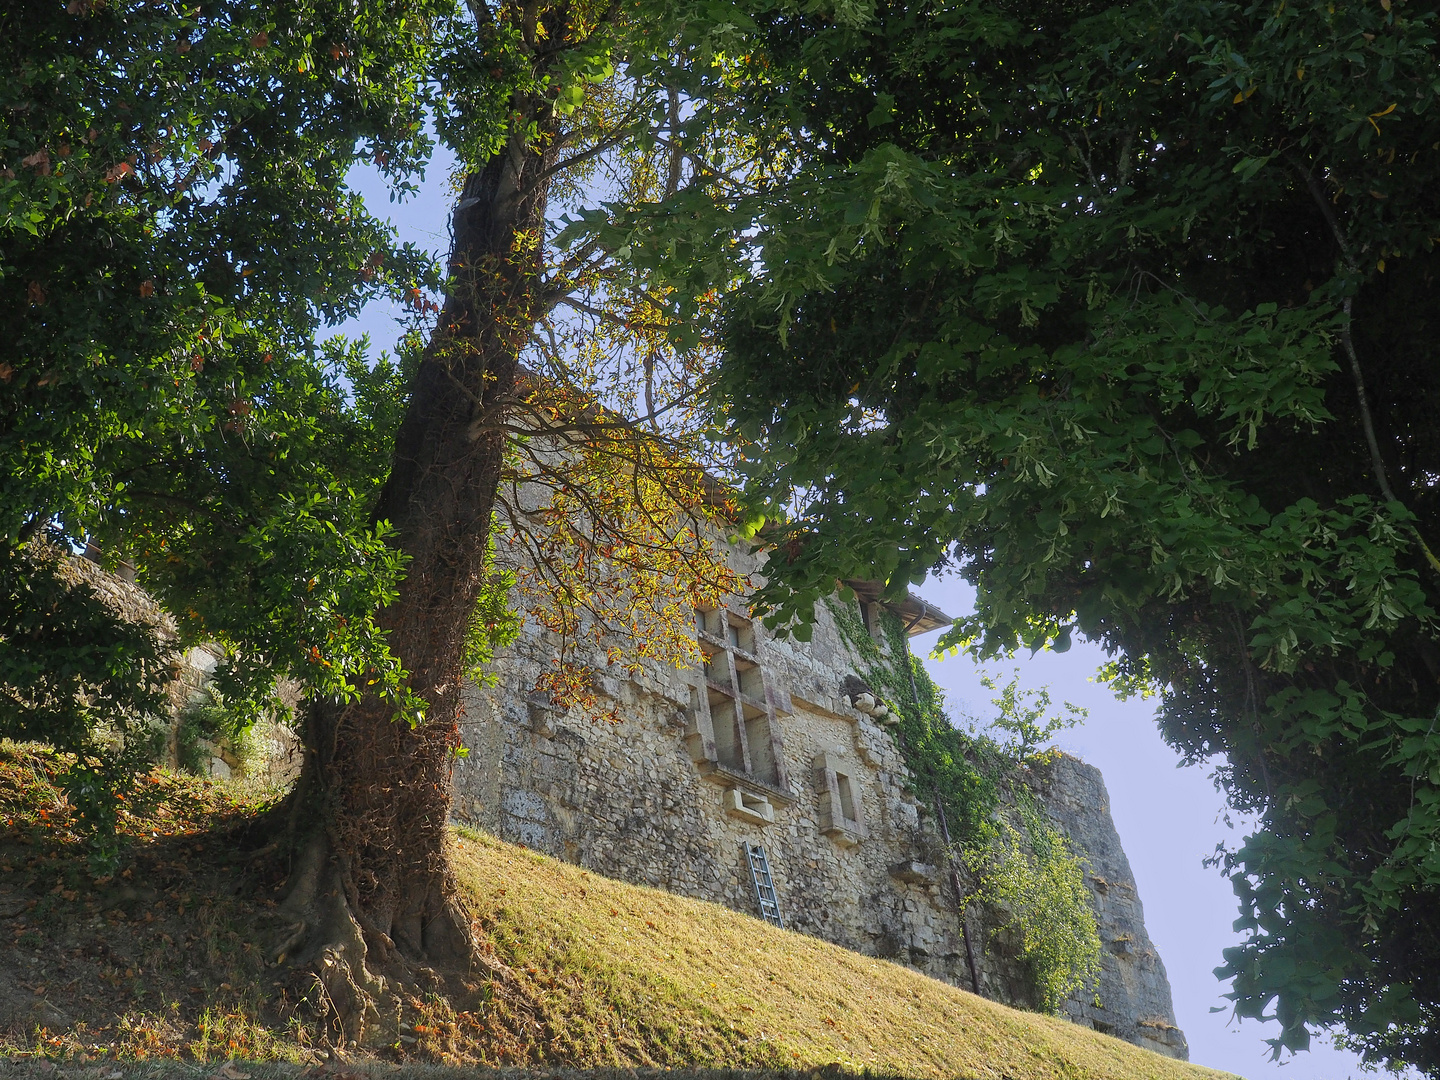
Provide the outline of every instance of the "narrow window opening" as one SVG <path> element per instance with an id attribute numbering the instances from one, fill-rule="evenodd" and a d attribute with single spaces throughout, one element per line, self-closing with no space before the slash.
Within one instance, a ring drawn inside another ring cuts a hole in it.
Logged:
<path id="1" fill-rule="evenodd" d="M 753 628 L 747 623 L 736 619 L 732 616 L 728 626 L 728 641 L 731 647 L 753 655 L 755 651 L 755 645 Z"/>
<path id="2" fill-rule="evenodd" d="M 734 701 L 729 698 L 712 691 L 710 701 L 712 722 L 718 763 L 725 767 L 737 771 L 743 771 L 744 756 L 738 733 Z"/>
<path id="3" fill-rule="evenodd" d="M 750 753 L 752 775 L 765 783 L 777 784 L 776 764 L 771 737 L 769 719 L 765 712 L 747 705 L 743 706 L 746 740 Z"/>
<path id="4" fill-rule="evenodd" d="M 719 635 L 720 628 L 721 614 L 718 610 L 698 608 L 695 611 L 695 619 L 697 630 L 713 637 Z"/>
<path id="5" fill-rule="evenodd" d="M 853 769 L 845 759 L 835 754 L 825 753 L 817 756 L 814 762 L 815 776 L 819 794 L 821 832 L 830 837 L 842 848 L 853 847 L 867 837 L 858 785 L 855 781 Z"/>
<path id="6" fill-rule="evenodd" d="M 836 774 L 837 784 L 843 818 L 847 822 L 856 822 L 858 818 L 850 778 L 843 774 Z"/>
<path id="7" fill-rule="evenodd" d="M 743 696 L 762 703 L 765 699 L 765 691 L 763 673 L 757 665 L 747 663 L 737 658 L 736 663 L 740 691 Z"/>
<path id="8" fill-rule="evenodd" d="M 708 653 L 703 656 L 703 666 L 706 679 L 723 687 L 729 687 L 731 682 L 727 657 L 724 653 Z"/>

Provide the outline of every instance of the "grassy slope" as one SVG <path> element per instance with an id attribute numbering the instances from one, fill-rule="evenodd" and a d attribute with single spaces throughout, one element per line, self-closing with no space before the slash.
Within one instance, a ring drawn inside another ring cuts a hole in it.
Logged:
<path id="1" fill-rule="evenodd" d="M 496 946 L 538 983 L 551 982 L 547 1007 L 561 1012 L 572 995 L 568 975 L 580 974 L 595 998 L 605 995 L 629 1006 L 631 1024 L 668 1025 L 680 1036 L 719 1038 L 757 1064 L 842 1065 L 910 1076 L 1123 1080 L 1218 1077 L 1224 1074 L 1180 1063 L 1062 1020 L 1014 1011 L 891 963 L 872 959 L 717 906 L 613 881 L 482 835 L 466 834 L 457 851 L 458 872 Z"/>
<path id="2" fill-rule="evenodd" d="M 829 1065 L 887 1075 L 1035 1080 L 1196 1080 L 1223 1075 L 1170 1060 L 1063 1021 L 1007 1009 L 893 964 L 870 959 L 723 908 L 609 880 L 482 835 L 465 833 L 456 838 L 455 861 L 492 974 L 455 999 L 426 994 L 393 1004 L 368 1054 L 387 1060 L 444 1065 L 619 1066 L 798 1069 Z M 0 932 L 0 1053 L 14 1064 L 29 1058 L 201 1059 L 231 1056 L 301 1063 L 316 1061 L 317 1030 L 302 1003 L 305 974 L 265 966 L 262 957 L 280 929 L 269 915 L 280 873 L 239 855 L 245 823 L 256 808 L 213 784 L 158 773 L 153 784 L 159 802 L 126 822 L 134 842 L 125 868 L 113 878 L 94 878 L 51 781 L 58 761 L 0 742 Z"/>

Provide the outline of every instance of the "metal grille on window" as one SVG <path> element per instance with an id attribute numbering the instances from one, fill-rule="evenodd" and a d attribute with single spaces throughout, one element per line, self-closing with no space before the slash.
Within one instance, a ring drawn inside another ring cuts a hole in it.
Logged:
<path id="1" fill-rule="evenodd" d="M 760 845 L 752 845 L 746 844 L 745 848 L 761 916 L 768 922 L 783 929 L 784 925 L 778 905 L 778 900 L 764 847 Z"/>

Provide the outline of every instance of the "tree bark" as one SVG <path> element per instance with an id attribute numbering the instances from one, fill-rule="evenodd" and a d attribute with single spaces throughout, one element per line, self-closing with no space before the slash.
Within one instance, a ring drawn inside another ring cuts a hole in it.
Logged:
<path id="1" fill-rule="evenodd" d="M 541 177 L 551 162 L 543 137 L 531 145 L 522 136 L 466 180 L 455 214 L 451 290 L 417 374 L 376 518 L 391 522 L 408 565 L 398 598 L 380 617 L 392 647 L 410 675 L 410 686 L 428 703 L 424 721 L 413 727 L 398 721 L 387 703 L 371 696 L 349 705 L 319 703 L 311 709 L 306 786 L 294 796 L 316 828 L 301 842 L 282 912 L 293 925 L 279 952 L 298 950 L 295 960 L 314 969 L 333 1038 L 358 1041 L 392 979 L 431 981 L 468 969 L 475 958 L 468 914 L 458 902 L 447 847 L 451 765 L 458 738 L 463 643 L 483 577 L 489 531 L 505 450 L 499 424 L 514 393 L 519 355 L 538 315 L 546 183 Z"/>

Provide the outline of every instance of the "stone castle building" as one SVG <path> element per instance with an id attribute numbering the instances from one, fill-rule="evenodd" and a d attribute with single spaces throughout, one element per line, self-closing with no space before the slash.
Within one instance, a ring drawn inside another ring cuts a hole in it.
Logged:
<path id="1" fill-rule="evenodd" d="M 810 642 L 775 638 L 749 617 L 742 597 L 722 608 L 695 612 L 694 633 L 705 658 L 703 670 L 683 671 L 647 661 L 636 678 L 601 675 L 599 695 L 621 718 L 618 724 L 565 713 L 530 692 L 558 650 L 553 636 L 527 620 L 520 638 L 491 665 L 494 686 L 467 686 L 461 736 L 470 753 L 456 763 L 454 813 L 460 819 L 514 842 L 609 876 L 727 905 L 868 955 L 887 958 L 1007 1004 L 1033 1005 L 1024 968 L 993 913 L 973 904 L 967 914 L 975 977 L 972 981 L 956 887 L 936 824 L 916 794 L 889 725 L 891 717 L 859 678 L 864 663 L 847 641 L 833 610 L 820 604 Z M 1043 811 L 1087 862 L 1086 878 L 1103 946 L 1100 982 L 1073 995 L 1063 1006 L 1070 1019 L 1169 1056 L 1186 1058 L 1187 1044 L 1176 1024 L 1166 972 L 1145 929 L 1143 911 L 1098 770 L 1065 755 L 1021 776 Z M 163 611 L 136 586 L 77 557 L 68 564 L 125 616 L 166 628 Z M 887 607 L 913 635 L 949 624 L 946 615 L 913 596 Z M 219 654 L 191 649 L 176 687 L 177 707 L 200 691 Z M 862 589 L 851 611 L 886 651 L 877 589 Z M 295 737 L 287 731 L 269 750 L 264 766 L 282 783 L 295 771 Z M 218 748 L 210 769 L 228 775 L 227 760 Z M 603 653 L 591 665 L 605 671 Z"/>
<path id="2" fill-rule="evenodd" d="M 770 636 L 737 598 L 723 609 L 697 611 L 694 631 L 705 658 L 704 670 L 682 671 L 649 662 L 637 678 L 605 676 L 604 655 L 595 656 L 601 700 L 618 708 L 619 724 L 564 713 L 529 692 L 558 649 L 554 640 L 531 622 L 492 667 L 495 685 L 468 687 L 461 736 L 470 753 L 455 768 L 455 813 L 459 818 L 508 840 L 617 878 L 723 904 L 866 954 L 892 959 L 969 990 L 972 984 L 956 891 L 936 825 L 913 791 L 885 711 L 857 678 L 862 668 L 831 611 L 821 604 L 809 643 Z M 1163 965 L 1147 935 L 1140 902 L 1098 770 L 1064 755 L 1024 775 L 1039 805 L 1087 862 L 1087 880 L 1104 947 L 1100 983 L 1075 994 L 1063 1007 L 1071 1019 L 1169 1056 L 1187 1057 Z M 983 995 L 1009 1004 L 1030 1005 L 1023 965 L 975 904 L 968 917 L 976 980 Z M 913 635 L 948 624 L 948 617 L 913 596 L 889 607 Z M 877 627 L 878 600 L 856 599 L 866 626 Z"/>

